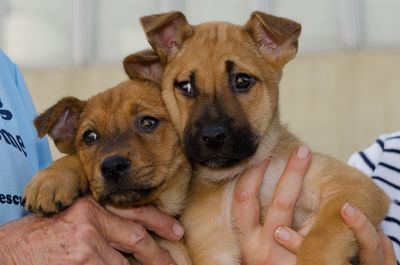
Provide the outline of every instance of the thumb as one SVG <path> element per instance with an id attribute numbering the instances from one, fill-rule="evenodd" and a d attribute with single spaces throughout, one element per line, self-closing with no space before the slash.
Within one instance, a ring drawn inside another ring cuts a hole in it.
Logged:
<path id="1" fill-rule="evenodd" d="M 100 232 L 101 231 L 106 241 L 114 248 L 127 253 L 133 254 L 138 261 L 142 264 L 176 264 L 172 259 L 169 254 L 158 245 L 143 226 L 132 221 L 114 215 L 102 208 L 101 208 L 94 221 Z"/>
<path id="2" fill-rule="evenodd" d="M 288 227 L 281 226 L 276 229 L 274 235 L 275 240 L 282 246 L 292 252 L 292 253 L 297 254 L 297 253 L 304 238 L 307 235 L 315 221 L 315 216 L 311 216 L 306 222 L 297 232 L 294 230 Z"/>

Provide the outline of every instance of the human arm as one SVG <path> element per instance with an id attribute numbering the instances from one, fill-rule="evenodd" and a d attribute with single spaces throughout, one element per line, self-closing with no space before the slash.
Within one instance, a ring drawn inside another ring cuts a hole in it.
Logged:
<path id="1" fill-rule="evenodd" d="M 145 226 L 169 240 L 179 240 L 182 236 L 184 230 L 174 229 L 174 225 L 178 225 L 177 221 L 163 213 L 143 208 L 138 210 L 130 209 L 123 211 L 124 218 L 112 214 L 90 198 L 80 198 L 73 205 L 61 213 L 48 218 L 42 218 L 32 215 L 6 224 L 0 227 L 0 264 L 38 264 L 42 265 L 49 264 L 128 264 L 127 260 L 117 250 L 133 254 L 143 264 L 175 264 L 167 252 L 161 249 L 147 232 Z M 139 220 L 140 224 L 132 221 L 138 219 L 137 211 L 145 212 L 146 220 Z M 177 236 L 174 230 L 179 232 Z"/>

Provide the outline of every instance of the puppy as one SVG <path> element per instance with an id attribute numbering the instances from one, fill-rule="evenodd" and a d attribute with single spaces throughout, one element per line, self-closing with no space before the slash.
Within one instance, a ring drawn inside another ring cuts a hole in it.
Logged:
<path id="1" fill-rule="evenodd" d="M 180 11 L 142 17 L 141 22 L 149 42 L 160 58 L 159 65 L 163 67 L 162 96 L 174 124 L 183 143 L 184 152 L 194 167 L 194 177 L 188 202 L 181 219 L 186 229 L 185 236 L 193 264 L 202 265 L 240 264 L 241 257 L 231 213 L 233 192 L 237 177 L 248 168 L 256 165 L 270 157 L 270 161 L 260 192 L 263 222 L 267 208 L 271 203 L 275 187 L 292 151 L 303 143 L 282 125 L 279 118 L 279 87 L 283 66 L 297 54 L 301 25 L 293 21 L 255 11 L 245 25 L 241 26 L 223 22 L 209 22 L 194 26 L 189 24 Z M 296 205 L 293 227 L 298 229 L 311 214 L 316 214 L 315 223 L 301 245 L 298 255 L 298 265 L 340 265 L 349 264 L 349 259 L 357 254 L 356 238 L 340 217 L 340 209 L 344 203 L 349 202 L 358 206 L 376 227 L 385 216 L 390 200 L 373 181 L 358 171 L 325 154 L 313 153 L 310 167 L 305 177 L 302 193 Z"/>
<path id="2" fill-rule="evenodd" d="M 160 96 L 160 89 L 154 77 L 146 74 L 146 65 L 132 63 L 141 53 L 131 57 L 131 65 L 135 67 L 134 79 L 122 83 L 85 101 L 70 97 L 64 98 L 35 119 L 35 123 L 39 136 L 50 135 L 60 151 L 69 155 L 53 163 L 50 167 L 39 172 L 26 187 L 24 194 L 27 209 L 38 214 L 46 215 L 57 212 L 72 203 L 75 197 L 89 189 L 94 198 L 101 203 L 122 207 L 136 205 L 153 204 L 166 213 L 176 216 L 180 214 L 184 206 L 187 188 L 190 180 L 191 169 L 184 155 L 176 133 L 171 123 Z M 159 244 L 168 251 L 178 264 L 191 264 L 182 242 L 174 242 L 158 239 Z M 131 260 L 131 264 L 137 264 L 136 261 Z"/>

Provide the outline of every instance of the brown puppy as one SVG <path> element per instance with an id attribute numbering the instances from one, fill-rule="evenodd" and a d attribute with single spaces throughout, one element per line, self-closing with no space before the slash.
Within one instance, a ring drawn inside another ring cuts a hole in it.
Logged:
<path id="1" fill-rule="evenodd" d="M 27 209 L 35 213 L 46 214 L 57 212 L 70 204 L 81 193 L 87 190 L 88 186 L 95 199 L 102 203 L 117 206 L 124 206 L 152 204 L 168 214 L 179 215 L 183 209 L 191 173 L 191 169 L 184 155 L 176 133 L 162 102 L 158 84 L 147 79 L 153 78 L 142 71 L 142 75 L 135 74 L 135 79 L 124 82 L 85 101 L 69 97 L 63 99 L 34 120 L 40 137 L 48 133 L 54 140 L 58 148 L 69 155 L 53 163 L 50 167 L 39 172 L 27 186 L 24 193 Z M 161 246 L 170 252 L 173 259 L 179 264 L 191 264 L 182 242 L 173 242 L 157 239 Z M 138 69 L 145 70 L 147 66 L 133 64 Z M 132 265 L 137 263 L 131 259 Z"/>
<path id="2" fill-rule="evenodd" d="M 194 177 L 188 204 L 182 216 L 182 221 L 185 227 L 186 240 L 193 263 L 199 265 L 240 264 L 240 252 L 231 216 L 232 195 L 236 179 L 244 170 L 270 158 L 270 162 L 261 190 L 260 197 L 263 218 L 271 202 L 276 183 L 292 151 L 303 143 L 282 125 L 279 118 L 278 99 L 278 88 L 283 66 L 296 55 L 301 26 L 294 21 L 255 11 L 243 27 L 224 22 L 212 22 L 191 26 L 180 11 L 162 14 L 143 17 L 141 21 L 149 42 L 160 57 L 164 72 L 162 87 L 162 96 L 174 124 L 183 142 L 185 154 L 194 165 Z M 389 199 L 370 179 L 358 171 L 326 155 L 313 153 L 312 163 L 306 175 L 302 193 L 296 205 L 294 228 L 300 227 L 310 214 L 316 214 L 316 221 L 301 245 L 298 255 L 298 264 L 327 265 L 340 265 L 349 264 L 348 260 L 356 254 L 357 244 L 353 234 L 340 217 L 340 209 L 344 203 L 349 202 L 358 206 L 374 225 L 378 225 L 387 212 Z"/>

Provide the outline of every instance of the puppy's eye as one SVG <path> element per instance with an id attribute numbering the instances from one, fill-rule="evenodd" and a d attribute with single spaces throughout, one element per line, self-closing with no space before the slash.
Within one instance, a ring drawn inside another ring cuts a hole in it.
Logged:
<path id="1" fill-rule="evenodd" d="M 148 133 L 154 131 L 158 126 L 160 121 L 156 118 L 149 116 L 145 116 L 140 119 L 139 118 L 138 127 L 141 131 Z"/>
<path id="2" fill-rule="evenodd" d="M 243 73 L 239 73 L 235 75 L 234 76 L 233 84 L 233 88 L 236 92 L 240 93 L 247 92 L 255 83 L 255 78 L 247 74 Z"/>
<path id="3" fill-rule="evenodd" d="M 85 131 L 83 135 L 83 139 L 85 143 L 85 144 L 90 145 L 94 144 L 98 139 L 99 136 L 98 135 L 95 131 L 91 130 L 86 130 L 88 131 Z"/>
<path id="4" fill-rule="evenodd" d="M 174 86 L 178 89 L 185 95 L 189 97 L 195 97 L 196 95 L 194 85 L 189 81 L 180 81 L 182 82 L 175 81 Z"/>

